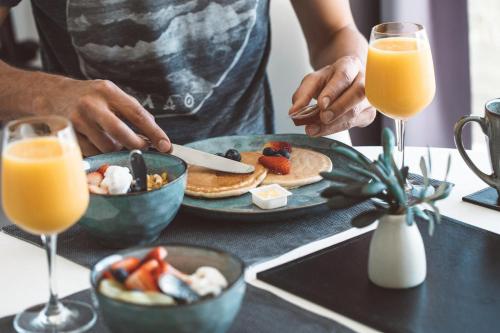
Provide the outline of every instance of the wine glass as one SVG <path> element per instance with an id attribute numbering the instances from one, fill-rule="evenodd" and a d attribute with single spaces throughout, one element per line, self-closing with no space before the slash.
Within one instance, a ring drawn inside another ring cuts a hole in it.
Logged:
<path id="1" fill-rule="evenodd" d="M 4 127 L 2 162 L 2 202 L 5 213 L 11 221 L 27 232 L 41 236 L 48 257 L 49 289 L 50 295 L 48 303 L 44 307 L 36 306 L 19 313 L 14 320 L 14 327 L 19 332 L 82 332 L 91 328 L 96 320 L 96 313 L 90 305 L 74 301 L 59 301 L 55 285 L 55 260 L 57 235 L 77 222 L 87 209 L 89 197 L 85 173 L 82 163 L 82 156 L 70 122 L 64 118 L 56 116 L 26 118 L 10 122 Z"/>
<path id="2" fill-rule="evenodd" d="M 423 110 L 433 100 L 435 93 L 435 82 L 433 62 L 429 42 L 424 28 L 421 24 L 400 22 L 389 22 L 377 25 L 372 28 L 370 39 L 366 69 L 366 82 L 365 89 L 368 100 L 381 113 L 395 120 L 397 143 L 400 167 L 404 167 L 405 126 L 407 120 Z M 406 191 L 411 193 L 415 185 L 407 182 Z"/>

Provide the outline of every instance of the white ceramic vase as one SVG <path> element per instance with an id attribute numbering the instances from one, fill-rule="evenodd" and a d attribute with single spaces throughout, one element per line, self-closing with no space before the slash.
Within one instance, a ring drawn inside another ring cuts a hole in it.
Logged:
<path id="1" fill-rule="evenodd" d="M 369 279 L 375 284 L 381 287 L 398 289 L 402 289 L 414 287 L 422 283 L 426 277 L 426 257 L 425 250 L 422 238 L 416 223 L 409 225 L 406 222 L 406 215 L 386 215 L 379 219 L 378 226 L 373 235 L 370 244 L 368 268 Z"/>

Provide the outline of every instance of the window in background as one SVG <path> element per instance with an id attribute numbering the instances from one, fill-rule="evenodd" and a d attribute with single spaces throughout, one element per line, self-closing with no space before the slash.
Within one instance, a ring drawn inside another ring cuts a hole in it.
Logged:
<path id="1" fill-rule="evenodd" d="M 500 30 L 498 24 L 498 19 L 500 16 L 500 1 L 496 0 L 486 0 L 478 1 L 468 0 L 469 22 L 470 67 L 472 98 L 472 106 L 471 113 L 479 115 L 484 115 L 484 103 L 490 99 L 500 97 Z M 484 136 L 478 126 L 473 125 L 473 149 L 486 149 Z"/>

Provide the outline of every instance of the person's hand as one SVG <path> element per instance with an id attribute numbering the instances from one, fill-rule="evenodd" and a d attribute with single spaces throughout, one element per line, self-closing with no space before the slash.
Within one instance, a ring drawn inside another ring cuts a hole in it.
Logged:
<path id="1" fill-rule="evenodd" d="M 82 81 L 50 75 L 43 78 L 42 82 L 37 82 L 43 86 L 36 89 L 37 93 L 33 100 L 33 108 L 39 114 L 58 114 L 69 118 L 73 123 L 82 152 L 86 156 L 119 150 L 124 147 L 128 149 L 139 149 L 144 148 L 149 144 L 137 134 L 123 121 L 127 121 L 136 128 L 149 139 L 155 148 L 162 152 L 170 152 L 171 144 L 169 138 L 165 133 L 156 123 L 153 116 L 141 106 L 135 98 L 127 94 L 110 81 L 102 80 L 92 80 Z"/>
<path id="2" fill-rule="evenodd" d="M 374 119 L 376 115 L 376 111 L 369 103 L 365 96 L 365 78 L 362 64 L 358 57 L 346 56 L 339 59 L 334 63 L 305 76 L 292 98 L 293 104 L 288 114 L 292 114 L 298 111 L 303 107 L 308 105 L 313 98 L 317 99 L 320 110 L 320 121 L 306 126 L 306 133 L 310 136 L 322 136 L 331 134 L 349 129 L 353 127 L 364 127 L 370 124 Z"/>

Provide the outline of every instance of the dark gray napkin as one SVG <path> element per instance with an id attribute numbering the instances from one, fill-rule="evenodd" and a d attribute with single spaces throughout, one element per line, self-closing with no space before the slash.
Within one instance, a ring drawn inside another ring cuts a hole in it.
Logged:
<path id="1" fill-rule="evenodd" d="M 156 244 L 173 242 L 187 244 L 200 245 L 213 247 L 228 251 L 238 256 L 248 264 L 270 259 L 313 241 L 330 236 L 350 228 L 350 221 L 352 217 L 366 209 L 370 204 L 367 203 L 345 210 L 302 217 L 283 221 L 256 223 L 230 222 L 221 222 L 197 219 L 180 213 L 173 222 L 163 231 Z M 117 251 L 106 248 L 95 242 L 78 224 L 58 236 L 58 254 L 72 261 L 87 267 L 90 267 L 101 258 Z M 1 229 L 6 233 L 21 239 L 40 245 L 40 238 L 23 231 L 16 226 L 11 225 Z"/>
<path id="2" fill-rule="evenodd" d="M 351 333 L 353 331 L 346 327 L 333 321 L 304 310 L 289 303 L 270 293 L 247 284 L 247 290 L 242 307 L 229 332 L 232 333 L 252 333 L 256 332 L 263 333 L 289 332 L 308 333 Z M 0 319 L 0 332 L 5 333 L 14 333 L 15 331 L 12 325 L 13 316 L 8 316 Z M 90 290 L 86 290 L 66 297 L 69 299 L 82 301 L 91 304 Z M 101 333 L 111 333 L 104 324 L 100 315 L 97 322 L 90 332 Z"/>
<path id="3" fill-rule="evenodd" d="M 336 234 L 351 228 L 350 221 L 352 217 L 371 207 L 372 203 L 366 202 L 348 209 L 311 214 L 288 219 L 269 222 L 249 222 L 205 220 L 180 213 L 171 224 L 163 231 L 156 244 L 173 242 L 214 247 L 231 252 L 244 260 L 247 265 L 268 260 L 288 252 L 298 247 Z M 91 239 L 78 224 L 58 236 L 58 254 L 72 261 L 87 267 L 91 266 L 102 257 L 112 254 L 115 250 L 105 248 Z M 1 229 L 6 233 L 15 237 L 40 245 L 39 237 L 34 236 L 21 230 L 13 225 Z M 422 178 L 412 174 L 410 178 L 417 182 Z M 437 185 L 441 182 L 434 181 L 432 185 Z"/>

